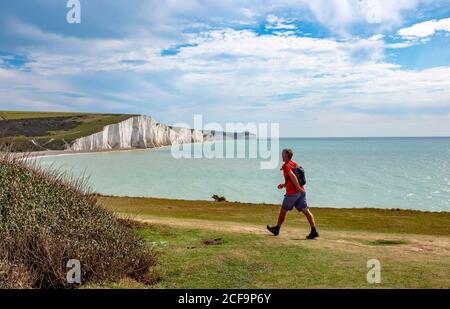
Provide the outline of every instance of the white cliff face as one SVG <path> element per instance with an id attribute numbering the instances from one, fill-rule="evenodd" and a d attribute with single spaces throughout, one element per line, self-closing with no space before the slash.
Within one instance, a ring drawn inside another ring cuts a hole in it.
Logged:
<path id="1" fill-rule="evenodd" d="M 165 125 L 157 123 L 150 117 L 144 115 L 132 117 L 119 123 L 105 126 L 102 131 L 76 140 L 68 147 L 68 150 L 77 151 L 93 151 L 115 149 L 144 148 L 150 148 L 188 143 L 193 143 L 202 142 L 207 139 L 202 132 L 185 128 L 171 128 Z"/>

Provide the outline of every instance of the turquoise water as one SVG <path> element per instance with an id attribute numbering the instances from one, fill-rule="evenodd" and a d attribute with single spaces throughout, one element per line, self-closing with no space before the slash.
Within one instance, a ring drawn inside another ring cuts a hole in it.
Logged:
<path id="1" fill-rule="evenodd" d="M 313 206 L 346 208 L 353 207 L 397 208 L 436 211 L 450 211 L 450 138 L 385 138 L 363 139 L 280 139 L 280 150 L 285 147 L 293 148 L 295 155 L 294 160 L 304 166 L 307 174 L 308 202 Z M 219 194 L 232 201 L 267 203 L 280 203 L 283 191 L 277 190 L 276 185 L 284 180 L 279 169 L 260 170 L 260 159 L 174 159 L 171 154 L 171 147 L 157 149 L 49 157 L 39 159 L 42 165 L 65 169 L 76 175 L 89 174 L 89 183 L 96 192 L 113 195 L 209 200 L 213 194 Z"/>

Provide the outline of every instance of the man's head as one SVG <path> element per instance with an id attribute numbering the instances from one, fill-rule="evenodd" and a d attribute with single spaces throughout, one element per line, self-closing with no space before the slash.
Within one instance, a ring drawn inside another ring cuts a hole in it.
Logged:
<path id="1" fill-rule="evenodd" d="M 284 149 L 282 152 L 282 156 L 283 162 L 287 163 L 288 162 L 292 159 L 293 155 L 293 153 L 292 149 Z"/>

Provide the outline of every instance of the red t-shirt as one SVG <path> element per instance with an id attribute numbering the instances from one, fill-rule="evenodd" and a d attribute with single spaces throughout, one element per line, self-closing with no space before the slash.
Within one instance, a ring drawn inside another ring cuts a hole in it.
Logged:
<path id="1" fill-rule="evenodd" d="M 301 192 L 305 192 L 304 188 L 305 187 L 301 186 L 301 191 L 298 190 L 292 181 L 289 176 L 289 174 L 297 165 L 297 163 L 291 160 L 290 161 L 284 164 L 283 163 L 282 169 L 285 180 L 286 190 L 286 194 L 289 195 L 296 194 Z"/>

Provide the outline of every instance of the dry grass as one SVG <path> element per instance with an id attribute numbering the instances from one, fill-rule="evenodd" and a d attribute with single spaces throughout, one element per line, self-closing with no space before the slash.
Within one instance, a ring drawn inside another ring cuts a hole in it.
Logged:
<path id="1" fill-rule="evenodd" d="M 155 264 L 155 257 L 144 241 L 127 226 L 115 218 L 111 212 L 98 206 L 95 196 L 86 192 L 83 180 L 70 178 L 63 173 L 43 171 L 30 161 L 19 161 L 6 154 L 0 155 L 0 288 L 68 288 L 66 262 L 71 259 L 78 259 L 81 263 L 82 284 L 91 282 L 112 281 L 128 277 L 147 283 L 152 283 L 151 266 Z"/>

